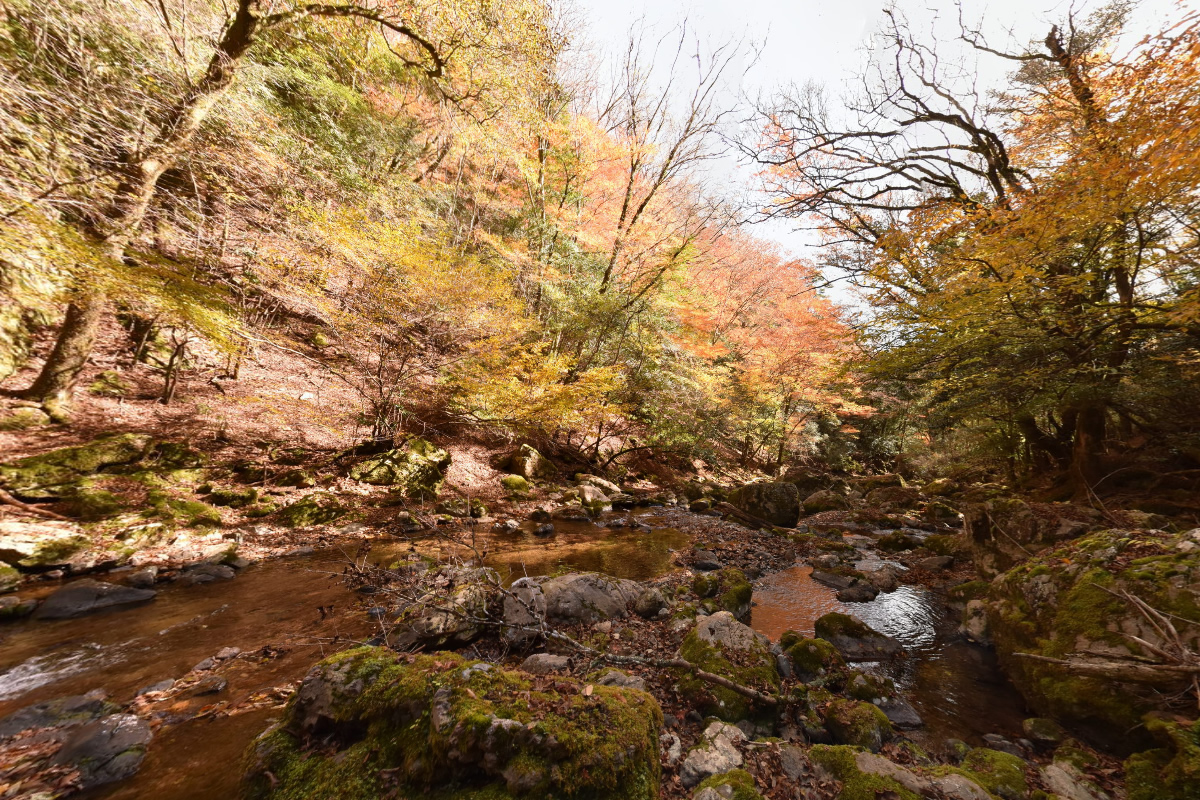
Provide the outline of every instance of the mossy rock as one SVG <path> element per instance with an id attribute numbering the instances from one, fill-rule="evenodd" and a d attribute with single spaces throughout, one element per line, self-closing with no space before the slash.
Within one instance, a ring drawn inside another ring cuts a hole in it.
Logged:
<path id="1" fill-rule="evenodd" d="M 1148 715 L 1145 720 L 1147 730 L 1165 746 L 1132 755 L 1125 763 L 1127 800 L 1198 800 L 1200 796 L 1200 719 L 1189 722 Z"/>
<path id="2" fill-rule="evenodd" d="M 682 657 L 702 670 L 724 677 L 738 684 L 771 694 L 778 692 L 780 684 L 776 661 L 763 637 L 739 622 L 727 611 L 699 619 L 699 623 L 685 636 L 680 649 Z M 702 714 L 717 717 L 728 722 L 737 722 L 763 710 L 756 707 L 751 699 L 726 688 L 705 683 L 689 672 L 683 672 L 678 684 L 681 694 L 699 708 Z"/>
<path id="3" fill-rule="evenodd" d="M 176 497 L 164 491 L 151 491 L 149 498 L 150 509 L 142 514 L 147 517 L 155 517 L 187 526 L 198 527 L 216 527 L 222 525 L 222 518 L 219 511 L 208 503 Z"/>
<path id="4" fill-rule="evenodd" d="M 271 515 L 279 510 L 278 505 L 272 502 L 261 502 L 243 510 L 244 517 L 253 519 L 262 518 Z"/>
<path id="5" fill-rule="evenodd" d="M 355 465 L 350 472 L 351 478 L 375 485 L 398 486 L 407 497 L 415 499 L 437 497 L 445 477 L 445 473 L 451 462 L 451 454 L 421 438 L 415 438 L 406 442 L 404 446 L 369 458 Z"/>
<path id="6" fill-rule="evenodd" d="M 213 505 L 234 508 L 244 508 L 256 502 L 259 498 L 259 491 L 253 487 L 245 489 L 215 489 L 210 492 L 207 497 L 208 502 Z"/>
<path id="7" fill-rule="evenodd" d="M 893 736 L 894 730 L 886 715 L 873 704 L 844 698 L 837 698 L 823 707 L 822 713 L 826 728 L 837 743 L 859 747 L 876 752 Z"/>
<path id="8" fill-rule="evenodd" d="M 893 778 L 880 775 L 865 773 L 858 768 L 855 756 L 857 748 L 841 745 L 818 745 L 811 747 L 808 758 L 843 784 L 837 800 L 877 800 L 883 797 L 890 797 L 896 800 L 921 800 L 920 796 L 906 789 Z"/>
<path id="9" fill-rule="evenodd" d="M 758 792 L 753 776 L 741 769 L 736 769 L 726 773 L 711 776 L 700 783 L 693 793 L 693 798 L 698 797 L 705 789 L 713 789 L 718 795 L 727 800 L 763 800 L 763 796 Z"/>
<path id="10" fill-rule="evenodd" d="M 316 475 L 305 469 L 296 468 L 289 470 L 281 475 L 276 482 L 280 486 L 292 487 L 299 488 L 312 488 L 316 486 L 318 481 Z"/>
<path id="11" fill-rule="evenodd" d="M 322 662 L 312 669 L 287 709 L 283 723 L 260 737 L 249 750 L 243 796 L 249 800 L 309 800 L 316 798 L 367 800 L 390 796 L 480 800 L 519 797 L 534 800 L 651 800 L 657 798 L 660 782 L 659 741 L 662 713 L 653 697 L 639 690 L 596 685 L 587 690 L 576 682 L 559 677 L 550 688 L 532 676 L 446 653 L 407 657 L 381 648 L 364 647 L 343 652 Z"/>
<path id="12" fill-rule="evenodd" d="M 838 612 L 832 612 L 824 615 L 815 622 L 815 633 L 818 638 L 830 640 L 838 636 L 845 636 L 855 638 L 864 638 L 872 635 L 876 632 L 860 620 L 852 616 Z"/>
<path id="13" fill-rule="evenodd" d="M 833 644 L 823 639 L 802 637 L 787 638 L 787 644 L 782 637 L 781 642 L 799 680 L 810 681 L 832 672 L 845 669 L 845 662 Z"/>
<path id="14" fill-rule="evenodd" d="M 991 793 L 1006 800 L 1021 800 L 1029 793 L 1025 772 L 1026 763 L 1020 758 L 1011 754 L 986 748 L 974 748 L 967 753 L 960 765 L 960 771 Z"/>
<path id="15" fill-rule="evenodd" d="M 885 535 L 876 540 L 875 545 L 881 550 L 892 552 L 896 552 L 915 549 L 921 546 L 922 542 L 918 539 L 910 535 L 899 532 L 895 532 Z"/>
<path id="16" fill-rule="evenodd" d="M 499 481 L 502 488 L 507 494 L 515 496 L 523 496 L 529 493 L 531 486 L 528 480 L 522 476 L 513 474 L 503 476 Z"/>
<path id="17" fill-rule="evenodd" d="M 53 423 L 51 417 L 39 408 L 19 408 L 0 420 L 0 431 L 22 431 L 46 426 Z"/>
<path id="18" fill-rule="evenodd" d="M 1165 643 L 1160 632 L 1118 594 L 1124 590 L 1158 611 L 1178 617 L 1177 627 L 1189 648 L 1200 649 L 1200 598 L 1186 588 L 1200 576 L 1200 549 L 1188 549 L 1186 535 L 1151 531 L 1108 530 L 1094 533 L 1040 553 L 990 583 L 986 611 L 991 635 L 1003 668 L 1034 709 L 1107 743 L 1146 748 L 1154 745 L 1140 724 L 1144 713 L 1170 710 L 1167 696 L 1186 689 L 1186 681 L 1149 686 L 1089 678 L 1048 663 L 1013 656 L 1016 652 L 1064 659 L 1081 650 L 1106 650 L 1135 657 L 1154 657 L 1131 640 L 1132 635 L 1162 647 Z M 1131 738 L 1114 731 L 1132 731 Z"/>
<path id="19" fill-rule="evenodd" d="M 125 397 L 130 391 L 130 387 L 123 379 L 120 373 L 113 370 L 107 370 L 100 372 L 88 389 L 89 393 L 97 396 L 114 397 Z"/>
<path id="20" fill-rule="evenodd" d="M 39 521 L 0 520 L 0 559 L 9 564 L 24 569 L 37 570 L 64 565 L 70 557 L 89 546 L 90 540 L 74 526 L 66 523 Z"/>
<path id="21" fill-rule="evenodd" d="M 96 521 L 113 517 L 129 508 L 129 503 L 122 495 L 103 489 L 83 488 L 76 492 L 69 502 L 67 510 L 73 515 L 85 521 Z"/>
<path id="22" fill-rule="evenodd" d="M 964 554 L 968 549 L 963 536 L 959 535 L 938 534 L 926 537 L 920 545 L 935 555 L 942 556 L 954 556 Z"/>
<path id="23" fill-rule="evenodd" d="M 292 527 L 306 527 L 331 523 L 345 515 L 347 511 L 332 494 L 325 493 L 313 493 L 283 508 L 279 513 L 278 519 L 282 524 Z"/>
<path id="24" fill-rule="evenodd" d="M 435 509 L 436 513 L 445 514 L 459 518 L 481 518 L 487 515 L 487 506 L 481 501 L 474 498 L 469 500 L 462 498 L 454 498 L 438 504 Z"/>
<path id="25" fill-rule="evenodd" d="M 713 611 L 720 610 L 728 611 L 740 620 L 750 615 L 753 587 L 741 570 L 734 568 L 726 568 L 715 572 L 698 574 L 693 580 L 691 586 L 693 592 L 702 599 L 712 598 L 713 602 L 709 604 Z"/>
<path id="26" fill-rule="evenodd" d="M 890 699 L 896 695 L 895 685 L 891 680 L 866 673 L 856 671 L 851 673 L 845 682 L 845 691 L 848 696 L 854 699 L 867 702 Z"/>
<path id="27" fill-rule="evenodd" d="M 51 500 L 69 496 L 81 479 L 111 467 L 136 462 L 142 458 L 150 443 L 150 437 L 134 434 L 120 434 L 98 438 L 85 445 L 63 448 L 0 465 L 0 487 L 21 498 L 35 500 Z"/>
<path id="28" fill-rule="evenodd" d="M 328 347 L 332 344 L 331 340 L 326 334 L 319 330 L 314 330 L 309 337 L 309 342 L 315 347 L 321 349 Z"/>
<path id="29" fill-rule="evenodd" d="M 13 590 L 19 585 L 21 578 L 20 571 L 14 567 L 4 562 L 0 562 L 0 593 L 8 592 Z"/>

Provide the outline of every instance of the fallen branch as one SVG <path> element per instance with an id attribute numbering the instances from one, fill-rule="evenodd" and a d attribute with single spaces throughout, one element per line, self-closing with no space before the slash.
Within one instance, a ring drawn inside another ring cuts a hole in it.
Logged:
<path id="1" fill-rule="evenodd" d="M 1067 660 L 1027 653 L 1013 653 L 1014 657 L 1061 666 L 1079 674 L 1100 678 L 1131 682 L 1157 684 L 1180 681 L 1192 676 L 1200 675 L 1200 664 L 1152 664 L 1105 660 Z"/>
<path id="2" fill-rule="evenodd" d="M 3 490 L 0 490 L 0 503 L 14 507 L 39 517 L 69 522 L 74 522 L 69 518 L 48 510 L 36 507 L 18 500 Z"/>

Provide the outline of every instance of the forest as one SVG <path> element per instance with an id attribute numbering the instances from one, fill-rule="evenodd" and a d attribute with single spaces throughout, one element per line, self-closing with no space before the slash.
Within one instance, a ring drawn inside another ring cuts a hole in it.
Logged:
<path id="1" fill-rule="evenodd" d="M 1200 800 L 1200 16 L 1185 4 L 1112 0 L 1022 11 L 957 2 L 878 4 L 844 78 L 765 73 L 775 33 L 710 38 L 683 12 L 667 26 L 630 18 L 616 40 L 593 21 L 622 12 L 565 0 L 0 0 L 0 797 L 534 800 Z M 784 4 L 762 7 L 763 24 L 808 13 Z"/>

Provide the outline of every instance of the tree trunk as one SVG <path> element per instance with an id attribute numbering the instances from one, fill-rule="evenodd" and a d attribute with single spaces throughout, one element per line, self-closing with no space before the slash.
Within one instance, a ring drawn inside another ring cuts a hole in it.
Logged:
<path id="1" fill-rule="evenodd" d="M 1100 458 L 1103 453 L 1107 419 L 1106 409 L 1101 406 L 1089 406 L 1079 410 L 1071 466 L 1072 479 L 1075 484 L 1075 494 L 1078 499 L 1088 499 L 1092 488 L 1102 479 Z"/>
<path id="2" fill-rule="evenodd" d="M 69 304 L 64 322 L 54 348 L 34 384 L 22 393 L 27 398 L 39 402 L 53 421 L 62 423 L 68 421 L 71 394 L 81 372 L 89 358 L 106 305 L 103 293 L 93 290 L 82 294 Z"/>

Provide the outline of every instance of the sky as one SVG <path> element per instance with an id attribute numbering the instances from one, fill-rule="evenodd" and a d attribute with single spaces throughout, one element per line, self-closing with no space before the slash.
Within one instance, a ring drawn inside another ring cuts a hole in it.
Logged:
<path id="1" fill-rule="evenodd" d="M 752 96 L 791 83 L 802 84 L 813 81 L 826 85 L 835 96 L 865 60 L 864 47 L 881 25 L 885 6 L 895 5 L 909 20 L 915 31 L 927 31 L 935 40 L 950 39 L 957 29 L 958 5 L 949 0 L 790 0 L 573 0 L 585 28 L 584 34 L 599 55 L 619 53 L 633 26 L 664 34 L 685 21 L 702 44 L 715 45 L 739 38 L 758 47 L 757 61 L 747 61 L 734 71 L 740 78 L 740 86 L 731 87 L 730 97 L 740 92 Z M 1045 37 L 1053 21 L 1063 18 L 1071 8 L 1071 0 L 962 0 L 963 17 L 970 23 L 978 23 L 994 46 L 1004 46 L 1015 40 L 1016 46 Z M 1130 45 L 1144 34 L 1162 29 L 1164 20 L 1177 18 L 1198 7 L 1200 0 L 1143 0 L 1130 19 Z M 811 234 L 794 231 L 795 225 L 782 221 L 756 226 L 756 233 L 802 256 L 815 243 Z M 981 84 L 1000 83 L 1013 64 L 986 56 L 978 64 Z M 1098 3 L 1075 0 L 1075 8 L 1086 12 Z"/>

